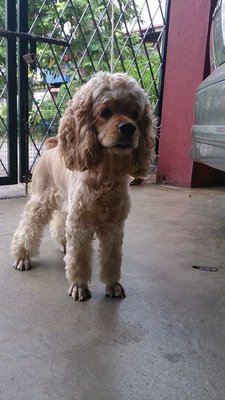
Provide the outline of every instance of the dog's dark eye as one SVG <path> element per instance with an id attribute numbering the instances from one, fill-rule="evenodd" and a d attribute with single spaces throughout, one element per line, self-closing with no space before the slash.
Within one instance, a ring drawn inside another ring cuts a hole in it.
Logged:
<path id="1" fill-rule="evenodd" d="M 102 110 L 100 114 L 101 117 L 104 118 L 109 118 L 111 117 L 113 113 L 112 110 L 105 108 L 107 109 Z"/>
<path id="2" fill-rule="evenodd" d="M 132 119 L 137 120 L 139 116 L 138 112 L 132 112 L 132 116 L 131 114 Z"/>

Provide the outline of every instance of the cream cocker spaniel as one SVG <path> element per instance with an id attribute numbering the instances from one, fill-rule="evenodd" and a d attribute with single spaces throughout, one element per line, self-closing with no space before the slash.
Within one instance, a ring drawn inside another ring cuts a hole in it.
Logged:
<path id="1" fill-rule="evenodd" d="M 60 121 L 57 139 L 49 139 L 48 149 L 40 159 L 33 174 L 31 199 L 26 204 L 18 227 L 14 235 L 11 246 L 11 253 L 15 260 L 14 267 L 19 270 L 29 270 L 31 266 L 31 257 L 38 255 L 40 242 L 45 225 L 51 221 L 50 228 L 52 234 L 66 251 L 65 262 L 66 276 L 69 282 L 68 294 L 76 300 L 82 301 L 92 297 L 87 283 L 91 280 L 92 264 L 92 243 L 95 233 L 99 240 L 100 281 L 106 283 L 106 296 L 121 298 L 125 297 L 125 291 L 119 282 L 121 275 L 122 247 L 124 223 L 130 208 L 128 184 L 129 176 L 142 176 L 148 174 L 153 138 L 154 117 L 147 95 L 134 79 L 125 74 L 112 74 L 100 72 L 93 76 L 74 96 Z"/>

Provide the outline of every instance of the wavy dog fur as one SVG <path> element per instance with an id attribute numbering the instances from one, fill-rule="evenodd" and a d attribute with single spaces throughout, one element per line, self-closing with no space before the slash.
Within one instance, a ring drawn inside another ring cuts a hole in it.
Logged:
<path id="1" fill-rule="evenodd" d="M 51 233 L 66 251 L 65 262 L 66 275 L 69 282 L 69 294 L 76 300 L 82 301 L 92 296 L 87 283 L 91 280 L 92 264 L 92 241 L 95 233 L 100 240 L 99 250 L 100 278 L 106 285 L 106 296 L 125 298 L 125 291 L 119 282 L 121 275 L 122 247 L 124 223 L 130 208 L 128 185 L 129 176 L 142 176 L 148 173 L 153 140 L 154 118 L 149 101 L 145 93 L 135 80 L 125 74 L 112 74 L 100 72 L 80 89 L 69 103 L 66 111 L 60 121 L 58 137 L 49 139 L 46 143 L 47 150 L 37 164 L 32 181 L 32 194 L 24 209 L 19 225 L 12 240 L 11 253 L 15 260 L 14 267 L 19 270 L 28 270 L 31 266 L 31 257 L 38 255 L 40 242 L 45 224 L 51 223 Z"/>

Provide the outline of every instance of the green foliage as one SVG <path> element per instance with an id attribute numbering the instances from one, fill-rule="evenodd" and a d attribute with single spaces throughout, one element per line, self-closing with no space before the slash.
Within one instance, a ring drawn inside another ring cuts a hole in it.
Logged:
<path id="1" fill-rule="evenodd" d="M 60 75 L 58 65 L 64 73 L 69 76 L 69 86 L 71 94 L 93 75 L 95 69 L 98 70 L 109 71 L 110 67 L 111 48 L 110 44 L 111 38 L 111 7 L 105 10 L 106 0 L 92 0 L 88 2 L 84 0 L 45 0 L 28 0 L 29 18 L 28 22 L 30 33 L 43 36 L 67 40 L 71 43 L 68 49 L 63 46 L 46 44 L 41 42 L 37 42 L 37 55 L 39 69 L 35 72 L 29 70 L 30 82 L 30 87 L 34 94 L 38 87 L 46 90 L 46 73 L 50 72 L 53 78 Z M 159 74 L 160 60 L 157 52 L 151 56 L 151 74 L 149 63 L 140 36 L 137 32 L 127 37 L 124 20 L 128 26 L 132 26 L 134 16 L 133 1 L 121 0 L 115 3 L 114 23 L 115 27 L 114 58 L 115 72 L 126 72 L 137 80 L 148 93 L 153 104 L 157 102 L 157 96 L 153 81 L 153 75 L 157 86 L 159 79 Z M 50 134 L 55 134 L 55 128 L 69 98 L 65 85 L 61 85 L 55 105 L 51 98 L 31 104 L 29 117 L 32 134 L 42 134 L 46 132 L 46 126 L 53 125 Z M 5 48 L 3 44 L 0 48 L 0 69 L 5 72 Z M 4 0 L 0 0 L 0 24 L 4 25 Z M 0 73 L 0 89 L 4 86 L 4 81 Z M 147 52 L 152 53 L 151 47 L 147 44 Z M 37 106 L 40 107 L 41 116 L 37 111 Z M 58 107 L 61 112 L 56 112 Z M 47 123 L 42 122 L 42 117 Z"/>
<path id="2" fill-rule="evenodd" d="M 68 71 L 73 75 L 73 71 L 79 66 L 79 73 L 87 80 L 94 73 L 94 68 L 106 70 L 109 70 L 110 50 L 111 22 L 111 6 L 106 13 L 105 8 L 106 1 L 100 0 L 90 1 L 90 5 L 86 0 L 73 0 L 71 3 L 65 0 L 49 1 L 44 2 L 41 0 L 29 0 L 29 13 L 30 19 L 29 24 L 32 34 L 42 35 L 57 38 L 69 39 L 70 47 L 66 52 L 64 47 L 55 45 L 51 46 L 39 43 L 37 49 L 38 58 L 40 59 L 42 70 L 51 71 L 52 74 L 56 73 L 58 68 L 56 58 L 58 62 L 66 56 L 67 60 Z M 134 16 L 132 1 L 127 4 L 127 0 L 120 0 L 120 7 L 116 6 L 114 15 L 116 30 L 115 34 L 120 49 L 122 48 L 125 40 L 124 29 L 124 20 L 128 23 L 132 23 Z M 33 16 L 39 11 L 39 16 L 33 24 Z M 124 50 L 123 58 L 129 53 L 127 45 Z M 56 59 L 55 58 L 53 52 L 55 53 Z"/>
<path id="3" fill-rule="evenodd" d="M 54 137 L 57 133 L 58 125 L 60 117 L 65 110 L 68 101 L 69 101 L 70 97 L 66 89 L 65 85 L 61 85 L 57 96 L 54 102 L 50 97 L 46 100 L 42 101 L 36 101 L 32 108 L 31 112 L 29 114 L 29 120 L 31 128 L 31 134 L 37 136 L 42 136 L 46 131 L 50 126 L 49 135 Z M 76 89 L 76 82 L 71 84 L 70 89 L 73 94 Z M 40 111 L 41 112 L 37 112 L 37 105 Z"/>
<path id="4" fill-rule="evenodd" d="M 0 136 L 5 134 L 7 130 L 7 107 L 6 103 L 2 103 L 4 104 L 1 104 L 0 109 Z"/>
<path id="5" fill-rule="evenodd" d="M 42 71 L 50 71 L 53 75 L 58 73 L 57 61 L 61 66 L 66 68 L 68 74 L 80 84 L 78 75 L 80 74 L 84 80 L 88 80 L 93 73 L 95 67 L 99 70 L 109 70 L 111 45 L 111 6 L 106 12 L 105 7 L 106 2 L 103 0 L 97 0 L 88 2 L 85 0 L 74 0 L 68 3 L 67 0 L 48 1 L 44 2 L 41 0 L 29 0 L 29 14 L 30 18 L 29 25 L 32 34 L 42 35 L 57 38 L 69 39 L 70 47 L 67 51 L 63 46 L 49 45 L 38 43 L 37 51 Z M 115 3 L 114 21 L 115 31 L 115 41 L 114 45 L 115 59 L 117 66 L 117 70 L 124 70 L 123 65 L 126 69 L 127 61 L 133 58 L 133 53 L 131 47 L 140 49 L 141 45 L 141 37 L 137 32 L 132 34 L 130 38 L 127 37 L 124 21 L 126 21 L 126 26 L 132 26 L 135 15 L 132 2 L 127 2 L 127 0 L 121 0 Z M 33 21 L 33 16 L 39 12 L 39 17 Z M 77 65 L 79 69 L 79 74 L 76 74 Z M 142 58 L 147 57 L 142 54 Z M 131 71 L 133 74 L 134 68 Z"/>
<path id="6" fill-rule="evenodd" d="M 150 67 L 148 59 L 145 55 L 141 53 L 135 59 L 131 60 L 128 58 L 125 59 L 124 64 L 126 72 L 140 83 L 141 83 L 145 91 L 149 93 L 150 100 L 153 106 L 153 108 L 158 99 L 157 94 L 155 88 L 155 84 L 158 88 L 159 80 L 159 76 L 160 60 L 158 52 L 156 52 L 151 55 L 151 73 L 150 71 Z M 122 72 L 120 65 L 115 68 L 115 72 Z M 149 92 L 149 87 L 151 89 Z"/>

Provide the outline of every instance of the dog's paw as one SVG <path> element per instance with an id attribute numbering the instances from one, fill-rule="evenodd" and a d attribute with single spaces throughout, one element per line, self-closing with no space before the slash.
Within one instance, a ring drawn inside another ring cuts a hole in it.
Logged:
<path id="1" fill-rule="evenodd" d="M 20 258 L 15 261 L 13 265 L 14 268 L 21 271 L 25 270 L 29 270 L 31 267 L 31 261 L 29 257 L 28 256 L 24 258 Z"/>
<path id="2" fill-rule="evenodd" d="M 66 254 L 66 245 L 61 245 L 60 251 L 64 254 Z"/>
<path id="3" fill-rule="evenodd" d="M 110 298 L 120 298 L 122 299 L 126 297 L 125 291 L 123 287 L 119 282 L 115 282 L 114 284 L 110 284 L 106 285 L 106 290 L 105 295 Z"/>
<path id="4" fill-rule="evenodd" d="M 68 292 L 69 296 L 73 296 L 72 297 L 76 302 L 77 300 L 81 302 L 82 301 L 89 300 L 87 299 L 91 298 L 91 292 L 89 289 L 87 284 L 78 284 L 74 283 L 70 285 Z"/>

